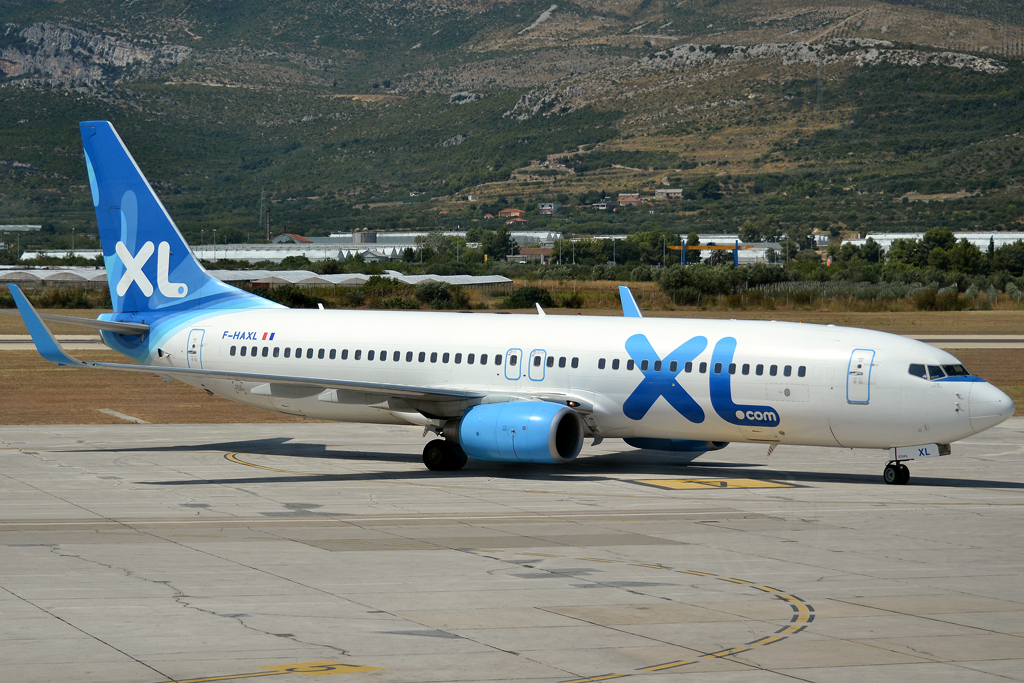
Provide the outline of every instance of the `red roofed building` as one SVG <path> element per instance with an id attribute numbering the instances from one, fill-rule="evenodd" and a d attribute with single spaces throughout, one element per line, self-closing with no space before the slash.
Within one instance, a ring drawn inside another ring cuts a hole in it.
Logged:
<path id="1" fill-rule="evenodd" d="M 499 218 L 519 218 L 526 214 L 522 209 L 512 208 L 500 210 L 498 214 Z"/>
<path id="2" fill-rule="evenodd" d="M 301 235 L 285 233 L 273 239 L 271 243 L 280 244 L 285 243 L 308 244 L 314 243 L 313 241 Z"/>

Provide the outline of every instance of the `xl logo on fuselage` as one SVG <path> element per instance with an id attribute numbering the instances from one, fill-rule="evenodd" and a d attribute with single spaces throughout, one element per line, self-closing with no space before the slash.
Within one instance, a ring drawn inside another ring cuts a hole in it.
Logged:
<path id="1" fill-rule="evenodd" d="M 625 349 L 644 375 L 641 382 L 623 404 L 623 413 L 632 420 L 641 420 L 661 396 L 682 416 L 693 423 L 702 423 L 706 417 L 703 409 L 676 380 L 685 365 L 701 354 L 707 347 L 707 339 L 702 336 L 693 337 L 661 360 L 644 334 L 632 335 L 626 342 Z M 709 375 L 709 387 L 712 406 L 720 418 L 732 424 L 746 426 L 774 426 L 780 424 L 777 412 L 769 406 L 735 404 L 731 391 L 731 375 L 727 370 L 732 361 L 736 347 L 736 338 L 726 337 L 717 342 L 712 354 L 712 371 Z M 655 363 L 644 370 L 646 360 Z"/>
<path id="2" fill-rule="evenodd" d="M 132 256 L 124 242 L 119 240 L 114 248 L 116 252 L 126 269 L 116 288 L 118 296 L 124 296 L 133 282 L 137 284 L 144 295 L 149 298 L 154 292 L 153 286 L 143 269 L 153 254 L 155 245 L 150 241 L 145 242 L 136 255 Z M 175 283 L 169 282 L 170 254 L 170 244 L 165 241 L 159 244 L 157 262 L 157 285 L 161 294 L 169 298 L 184 298 L 188 293 L 188 286 L 184 283 Z"/>

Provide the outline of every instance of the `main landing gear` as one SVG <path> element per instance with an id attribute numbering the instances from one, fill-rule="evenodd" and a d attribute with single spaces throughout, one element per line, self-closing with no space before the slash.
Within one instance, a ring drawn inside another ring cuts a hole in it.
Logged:
<path id="1" fill-rule="evenodd" d="M 883 474 L 883 478 L 885 483 L 893 485 L 903 485 L 907 484 L 910 478 L 909 468 L 904 464 L 897 462 L 891 462 L 886 465 Z"/>
<path id="2" fill-rule="evenodd" d="M 449 471 L 460 470 L 467 462 L 467 456 L 460 446 L 445 439 L 435 439 L 426 444 L 423 451 L 423 461 L 426 467 L 432 471 Z"/>

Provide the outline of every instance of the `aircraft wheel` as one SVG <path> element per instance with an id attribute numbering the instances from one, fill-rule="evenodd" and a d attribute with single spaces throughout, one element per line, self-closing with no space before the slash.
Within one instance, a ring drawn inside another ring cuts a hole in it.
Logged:
<path id="1" fill-rule="evenodd" d="M 909 469 L 906 465 L 898 464 L 900 477 L 897 483 L 901 485 L 904 485 L 908 483 L 910 478 L 910 473 Z"/>
<path id="2" fill-rule="evenodd" d="M 901 473 L 895 464 L 887 464 L 883 473 L 883 479 L 886 484 L 896 485 L 901 483 Z"/>
<path id="3" fill-rule="evenodd" d="M 460 447 L 442 439 L 431 440 L 423 449 L 423 461 L 426 467 L 432 471 L 449 471 L 461 469 L 467 463 L 467 457 Z"/>

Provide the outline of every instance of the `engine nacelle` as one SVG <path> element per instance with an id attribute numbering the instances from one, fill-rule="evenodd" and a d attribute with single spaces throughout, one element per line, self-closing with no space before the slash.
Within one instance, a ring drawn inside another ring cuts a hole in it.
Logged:
<path id="1" fill-rule="evenodd" d="M 573 460 L 580 452 L 583 444 L 584 426 L 581 417 L 570 408 L 551 403 L 538 401 L 522 401 L 473 406 L 459 420 L 446 423 L 443 430 L 446 439 L 457 442 L 468 456 L 476 459 L 494 461 L 544 463 L 563 463 Z"/>
<path id="2" fill-rule="evenodd" d="M 665 451 L 686 452 L 696 452 L 700 453 L 719 450 L 729 445 L 729 442 L 702 441 L 692 440 L 647 438 L 624 438 L 625 443 L 636 448 Z"/>

